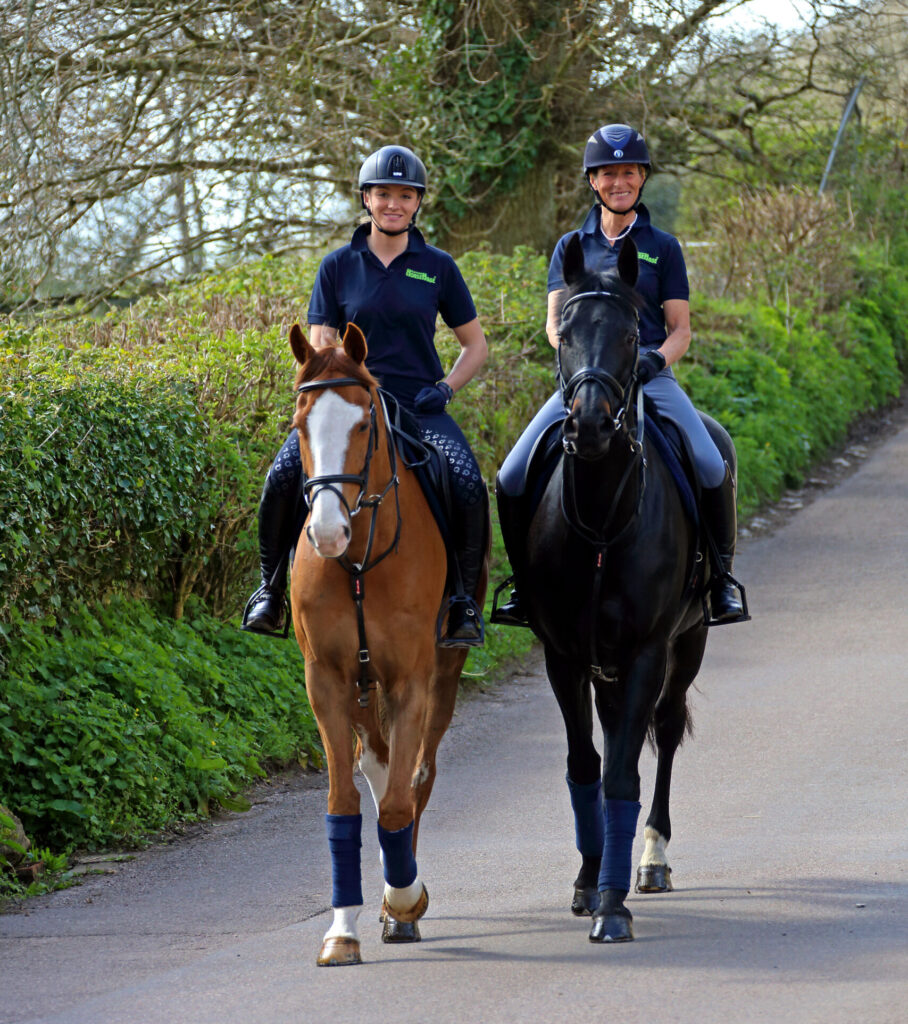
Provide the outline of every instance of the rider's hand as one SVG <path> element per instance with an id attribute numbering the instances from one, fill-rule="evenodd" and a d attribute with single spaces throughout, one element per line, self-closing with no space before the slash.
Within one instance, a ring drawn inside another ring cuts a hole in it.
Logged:
<path id="1" fill-rule="evenodd" d="M 416 396 L 414 402 L 415 411 L 420 414 L 428 415 L 442 413 L 454 394 L 453 389 L 444 381 L 439 381 L 436 385 L 422 388 Z"/>
<path id="2" fill-rule="evenodd" d="M 640 384 L 645 385 L 661 372 L 666 366 L 666 360 L 662 353 L 655 349 L 645 352 L 638 361 L 637 376 Z"/>

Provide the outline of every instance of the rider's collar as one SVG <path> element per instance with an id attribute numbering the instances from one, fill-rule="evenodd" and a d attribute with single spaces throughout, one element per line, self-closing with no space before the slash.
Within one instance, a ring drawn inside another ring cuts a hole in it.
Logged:
<path id="1" fill-rule="evenodd" d="M 597 204 L 591 208 L 579 230 L 581 234 L 593 236 L 599 240 L 603 245 L 607 244 L 605 237 L 601 230 L 601 215 L 602 207 Z M 644 204 L 640 203 L 636 208 L 637 218 L 631 229 L 630 234 L 634 236 L 642 227 L 650 225 L 650 213 Z"/>

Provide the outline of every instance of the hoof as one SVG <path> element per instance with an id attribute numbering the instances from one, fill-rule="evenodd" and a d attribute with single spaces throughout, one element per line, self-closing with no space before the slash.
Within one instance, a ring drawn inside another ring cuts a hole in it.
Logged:
<path id="1" fill-rule="evenodd" d="M 342 966 L 362 963 L 359 940 L 349 937 L 335 936 L 324 940 L 321 950 L 317 959 L 317 966 Z"/>
<path id="2" fill-rule="evenodd" d="M 427 890 L 423 884 L 422 894 L 413 906 L 409 910 L 403 911 L 393 910 L 387 901 L 387 897 L 383 898 L 382 909 L 382 914 L 386 917 L 392 918 L 396 921 L 404 923 L 411 923 L 416 921 L 424 915 L 428 907 L 429 901 Z"/>
<path id="3" fill-rule="evenodd" d="M 575 887 L 571 907 L 571 912 L 576 916 L 591 916 L 599 906 L 600 900 L 599 892 L 597 887 Z"/>
<path id="4" fill-rule="evenodd" d="M 672 891 L 673 887 L 671 879 L 671 868 L 667 865 L 651 864 L 649 865 L 639 865 L 637 872 L 635 888 L 636 893 L 656 893 Z"/>
<path id="5" fill-rule="evenodd" d="M 383 923 L 382 936 L 382 943 L 408 943 L 421 941 L 421 935 L 417 921 L 409 922 L 400 922 L 389 916 L 385 916 Z"/>
<path id="6" fill-rule="evenodd" d="M 593 922 L 589 936 L 589 941 L 599 943 L 627 942 L 634 940 L 631 912 L 625 911 L 623 913 L 615 912 L 599 916 L 594 916 Z"/>

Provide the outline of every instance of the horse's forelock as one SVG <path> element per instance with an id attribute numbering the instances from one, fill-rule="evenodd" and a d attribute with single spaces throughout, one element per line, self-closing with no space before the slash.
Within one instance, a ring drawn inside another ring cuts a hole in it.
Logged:
<path id="1" fill-rule="evenodd" d="M 316 354 L 309 359 L 299 370 L 297 375 L 296 386 L 314 380 L 330 377 L 347 377 L 356 379 L 368 387 L 377 386 L 377 382 L 364 365 L 354 362 L 341 347 L 333 346 L 316 350 Z"/>
<path id="2" fill-rule="evenodd" d="M 636 310 L 640 310 L 643 306 L 643 299 L 635 289 L 622 280 L 615 268 L 604 272 L 588 271 L 581 279 L 562 291 L 557 310 L 557 318 L 560 323 L 563 305 L 573 296 L 580 293 L 601 291 L 615 293 L 625 300 Z"/>

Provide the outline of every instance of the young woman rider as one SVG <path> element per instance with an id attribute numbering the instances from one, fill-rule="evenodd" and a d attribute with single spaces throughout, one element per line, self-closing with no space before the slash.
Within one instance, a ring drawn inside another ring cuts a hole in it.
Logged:
<path id="1" fill-rule="evenodd" d="M 422 438 L 442 449 L 448 462 L 454 511 L 453 537 L 464 593 L 453 597 L 448 610 L 448 628 L 442 643 L 449 646 L 481 645 L 484 633 L 481 612 L 474 599 L 484 557 L 488 512 L 485 486 L 475 456 L 459 427 L 445 410 L 455 393 L 471 380 L 488 356 L 488 348 L 470 293 L 451 255 L 426 243 L 414 223 L 426 189 L 426 167 L 411 150 L 395 144 L 372 153 L 361 166 L 358 182 L 362 205 L 371 219 L 357 228 L 350 243 L 326 256 L 319 267 L 309 303 L 310 342 L 317 348 L 336 344 L 350 321 L 363 330 L 368 344 L 367 367 L 404 408 L 416 414 Z M 248 603 L 243 627 L 258 632 L 278 632 L 282 625 L 288 554 L 298 535 L 301 516 L 298 507 L 301 471 L 298 438 L 294 430 L 277 456 L 266 480 L 258 513 L 262 585 Z M 446 377 L 433 340 L 439 312 L 462 348 Z"/>
<path id="2" fill-rule="evenodd" d="M 713 623 L 730 622 L 743 618 L 743 605 L 736 587 L 730 579 L 736 542 L 735 482 L 731 472 L 686 393 L 682 390 L 670 368 L 686 353 L 690 343 L 689 289 L 684 259 L 678 239 L 652 226 L 647 208 L 639 201 L 652 163 L 643 136 L 627 124 L 610 124 L 597 129 L 587 142 L 584 154 L 584 175 L 597 200 L 579 229 L 586 265 L 601 272 L 616 264 L 622 243 L 629 237 L 635 241 L 640 259 L 640 275 L 636 287 L 644 302 L 640 315 L 640 353 L 637 374 L 647 396 L 652 399 L 661 415 L 678 425 L 689 438 L 702 491 L 701 511 L 718 549 L 719 564 L 714 564 L 710 597 Z M 564 416 L 560 394 L 556 394 L 540 409 L 505 460 L 498 476 L 498 501 L 502 530 L 510 551 L 527 528 L 525 501 L 522 491 L 526 465 L 536 440 L 548 425 Z M 572 231 L 558 241 L 549 268 L 546 330 L 549 343 L 558 349 L 558 320 L 564 283 L 562 276 L 563 252 Z M 509 602 L 499 607 L 492 621 L 500 624 L 527 625 L 516 589 Z"/>

